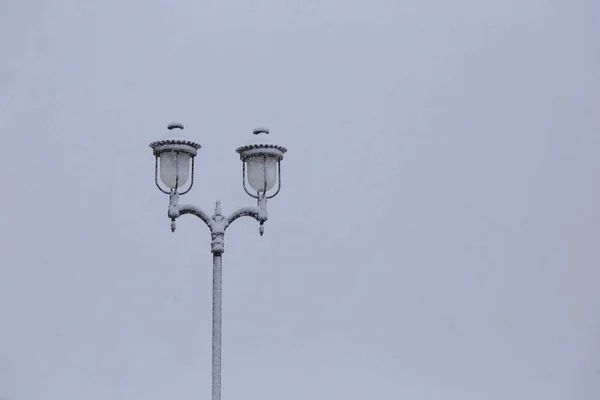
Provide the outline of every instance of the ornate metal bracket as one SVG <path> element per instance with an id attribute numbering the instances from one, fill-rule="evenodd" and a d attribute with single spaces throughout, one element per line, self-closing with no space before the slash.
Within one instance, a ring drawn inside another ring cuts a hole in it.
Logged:
<path id="1" fill-rule="evenodd" d="M 227 228 L 236 220 L 242 217 L 252 217 L 260 223 L 259 232 L 262 237 L 264 230 L 264 223 L 268 218 L 266 207 L 267 198 L 263 197 L 258 199 L 258 206 L 254 207 L 243 207 L 238 209 L 227 217 L 222 214 L 220 201 L 216 202 L 214 214 L 210 217 L 202 210 L 192 205 L 178 205 L 179 194 L 173 191 L 170 195 L 170 202 L 168 212 L 168 216 L 171 220 L 171 230 L 174 232 L 176 228 L 176 219 L 185 214 L 191 214 L 196 216 L 202 220 L 210 230 L 211 236 L 211 252 L 214 254 L 222 254 L 224 251 L 224 235 Z"/>

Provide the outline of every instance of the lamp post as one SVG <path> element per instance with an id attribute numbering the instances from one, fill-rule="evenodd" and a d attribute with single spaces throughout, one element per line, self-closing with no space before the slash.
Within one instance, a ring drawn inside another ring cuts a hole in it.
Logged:
<path id="1" fill-rule="evenodd" d="M 247 194 L 257 200 L 257 207 L 241 207 L 228 216 L 222 214 L 220 202 L 216 202 L 214 214 L 210 217 L 200 209 L 192 205 L 179 205 L 179 197 L 189 192 L 194 184 L 194 159 L 201 145 L 178 136 L 150 143 L 155 157 L 155 182 L 160 191 L 169 195 L 168 216 L 171 220 L 171 231 L 175 231 L 177 218 L 185 214 L 195 215 L 205 223 L 211 232 L 211 251 L 213 255 L 213 294 L 212 327 L 212 400 L 221 400 L 221 332 L 222 310 L 222 255 L 224 251 L 224 235 L 227 228 L 237 219 L 245 216 L 255 218 L 259 223 L 259 232 L 262 237 L 264 230 L 264 224 L 267 220 L 267 200 L 277 195 L 281 188 L 280 163 L 287 149 L 281 146 L 270 144 L 267 136 L 269 132 L 265 129 L 258 129 L 254 132 L 254 139 L 251 144 L 237 148 L 242 162 L 242 179 L 243 187 Z M 183 124 L 169 124 L 168 131 L 183 131 Z"/>

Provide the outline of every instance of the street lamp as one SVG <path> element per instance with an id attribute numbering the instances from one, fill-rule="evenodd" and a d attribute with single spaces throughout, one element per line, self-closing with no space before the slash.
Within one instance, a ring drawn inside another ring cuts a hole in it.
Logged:
<path id="1" fill-rule="evenodd" d="M 171 220 L 171 231 L 175 231 L 177 218 L 185 214 L 192 214 L 200 218 L 207 226 L 211 233 L 211 251 L 213 255 L 213 309 L 212 332 L 212 400 L 221 400 L 221 338 L 222 304 L 222 254 L 224 250 L 224 234 L 229 225 L 240 217 L 249 216 L 259 221 L 259 232 L 262 237 L 264 230 L 264 223 L 267 219 L 267 199 L 272 198 L 279 193 L 281 186 L 280 164 L 287 149 L 281 146 L 270 144 L 267 136 L 269 132 L 265 129 L 258 129 L 254 132 L 254 139 L 250 144 L 235 149 L 240 156 L 242 163 L 242 181 L 245 192 L 257 200 L 257 207 L 243 207 L 226 217 L 222 215 L 220 201 L 216 202 L 215 213 L 210 217 L 197 207 L 190 205 L 179 205 L 178 197 L 189 192 L 194 184 L 194 159 L 201 146 L 197 143 L 178 137 L 171 137 L 151 143 L 155 159 L 155 182 L 160 191 L 169 195 L 168 216 Z M 168 126 L 169 131 L 183 131 L 183 125 L 175 123 Z"/>

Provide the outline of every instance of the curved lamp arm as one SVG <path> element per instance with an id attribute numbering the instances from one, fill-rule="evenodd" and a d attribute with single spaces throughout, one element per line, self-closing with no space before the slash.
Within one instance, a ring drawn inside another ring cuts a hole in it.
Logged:
<path id="1" fill-rule="evenodd" d="M 236 220 L 242 217 L 252 217 L 260 223 L 259 232 L 262 237 L 264 230 L 264 222 L 266 222 L 268 218 L 267 210 L 266 208 L 267 202 L 267 198 L 263 195 L 258 198 L 258 205 L 254 207 L 244 207 L 240 208 L 234 212 L 225 219 L 225 229 L 232 223 Z"/>
<path id="2" fill-rule="evenodd" d="M 172 221 L 172 230 L 174 230 L 174 222 L 179 216 L 187 214 L 191 214 L 196 216 L 202 220 L 206 224 L 209 229 L 212 229 L 212 219 L 205 212 L 198 208 L 192 205 L 179 205 L 178 202 L 179 194 L 173 191 L 170 195 L 170 200 L 168 212 L 168 216 Z"/>
<path id="3" fill-rule="evenodd" d="M 189 214 L 195 215 L 199 218 L 210 228 L 212 223 L 212 219 L 205 212 L 198 208 L 192 205 L 181 205 L 177 206 L 178 214 L 175 218 L 182 215 Z"/>
<path id="4" fill-rule="evenodd" d="M 266 209 L 262 209 L 258 207 L 243 207 L 229 215 L 226 219 L 226 228 L 232 223 L 239 218 L 247 216 L 247 217 L 251 217 L 257 220 L 261 224 L 267 221 L 268 217 Z"/>

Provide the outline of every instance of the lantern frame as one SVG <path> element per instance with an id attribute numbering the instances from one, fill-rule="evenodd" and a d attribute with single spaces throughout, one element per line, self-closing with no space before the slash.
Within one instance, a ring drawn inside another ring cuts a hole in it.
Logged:
<path id="1" fill-rule="evenodd" d="M 162 153 L 171 152 L 176 153 L 175 164 L 177 169 L 178 163 L 178 158 L 180 153 L 188 154 L 191 160 L 190 183 L 189 187 L 184 191 L 179 193 L 179 195 L 183 195 L 189 192 L 193 186 L 194 182 L 194 174 L 195 164 L 194 160 L 198 150 L 201 148 L 201 145 L 195 142 L 183 139 L 174 138 L 172 139 L 166 139 L 153 142 L 149 145 L 153 150 L 153 154 L 155 155 L 155 183 L 160 191 L 166 194 L 170 194 L 175 191 L 176 193 L 179 188 L 178 179 L 179 181 L 179 172 L 176 176 L 176 186 L 168 191 L 162 188 L 159 182 L 159 159 Z M 170 125 L 168 129 L 172 129 L 172 125 Z"/>
<path id="2" fill-rule="evenodd" d="M 287 152 L 286 148 L 278 145 L 257 143 L 239 147 L 236 151 L 240 156 L 242 163 L 242 181 L 245 192 L 251 197 L 257 199 L 270 199 L 276 196 L 281 189 L 281 160 L 283 159 L 283 155 Z M 247 177 L 246 166 L 248 159 L 262 156 L 264 165 L 264 187 L 262 191 L 259 191 L 255 194 L 248 190 L 247 185 Z M 277 173 L 276 171 L 277 187 L 275 193 L 267 196 L 267 170 L 266 163 L 267 159 L 274 159 L 277 163 Z M 261 133 L 268 134 L 268 130 L 262 129 L 258 129 L 254 131 L 254 135 L 263 134 Z"/>

